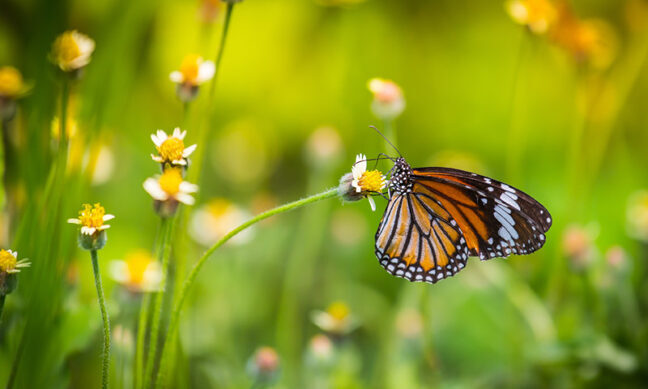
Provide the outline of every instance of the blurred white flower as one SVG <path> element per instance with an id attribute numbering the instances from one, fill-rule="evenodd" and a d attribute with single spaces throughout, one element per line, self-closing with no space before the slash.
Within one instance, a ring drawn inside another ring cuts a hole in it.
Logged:
<path id="1" fill-rule="evenodd" d="M 373 101 L 371 107 L 375 116 L 383 120 L 393 120 L 401 114 L 405 108 L 405 100 L 401 88 L 394 82 L 390 80 L 378 78 L 373 78 L 368 83 L 368 88 L 373 95 Z"/>
<path id="2" fill-rule="evenodd" d="M 128 253 L 123 260 L 112 260 L 110 266 L 110 274 L 113 279 L 133 292 L 152 292 L 162 290 L 163 275 L 161 266 L 147 250 L 136 250 Z"/>
<path id="3" fill-rule="evenodd" d="M 221 198 L 214 198 L 207 203 L 196 210 L 193 214 L 190 225 L 190 234 L 195 241 L 205 246 L 210 246 L 239 225 L 251 218 L 250 213 L 228 200 Z M 253 236 L 254 232 L 254 228 L 248 228 L 229 240 L 228 243 L 237 244 L 242 244 L 248 242 Z"/>
<path id="4" fill-rule="evenodd" d="M 628 234 L 632 237 L 644 242 L 648 242 L 648 190 L 642 190 L 632 194 L 629 198 L 626 214 Z"/>
<path id="5" fill-rule="evenodd" d="M 67 31 L 58 36 L 53 45 L 50 57 L 53 63 L 59 67 L 62 71 L 69 72 L 80 69 L 85 66 L 90 62 L 92 54 L 95 48 L 95 42 L 87 36 L 75 30 Z"/>

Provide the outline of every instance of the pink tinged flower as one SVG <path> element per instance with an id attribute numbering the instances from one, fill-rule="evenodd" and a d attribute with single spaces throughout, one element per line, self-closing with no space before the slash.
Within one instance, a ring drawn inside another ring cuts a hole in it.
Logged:
<path id="1" fill-rule="evenodd" d="M 378 117 L 384 120 L 392 120 L 401 114 L 405 107 L 405 100 L 401 89 L 394 81 L 378 78 L 373 78 L 368 83 L 368 87 L 374 98 L 371 107 L 374 114 Z"/>

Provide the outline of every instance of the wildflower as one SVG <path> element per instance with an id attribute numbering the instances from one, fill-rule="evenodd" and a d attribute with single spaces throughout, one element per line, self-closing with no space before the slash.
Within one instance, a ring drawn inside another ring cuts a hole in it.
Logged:
<path id="1" fill-rule="evenodd" d="M 199 243 L 205 246 L 209 246 L 213 244 L 233 229 L 247 220 L 251 217 L 250 213 L 228 200 L 221 198 L 214 198 L 206 204 L 198 209 L 192 216 L 190 230 L 192 238 Z M 241 244 L 247 242 L 253 237 L 254 229 L 247 229 L 231 239 L 230 242 L 234 244 Z"/>
<path id="2" fill-rule="evenodd" d="M 9 66 L 0 67 L 0 120 L 8 121 L 14 117 L 16 109 L 15 100 L 25 95 L 29 91 L 31 87 L 25 83 L 20 72 L 15 68 Z"/>
<path id="3" fill-rule="evenodd" d="M 161 267 L 158 261 L 157 262 L 147 250 L 138 250 L 128 253 L 123 260 L 112 260 L 110 269 L 112 278 L 132 292 L 152 292 L 161 290 L 163 276 Z"/>
<path id="4" fill-rule="evenodd" d="M 106 231 L 111 226 L 103 223 L 107 221 L 114 219 L 114 215 L 105 213 L 105 209 L 98 203 L 93 205 L 87 204 L 83 204 L 83 209 L 79 213 L 79 217 L 68 219 L 68 223 L 81 225 L 80 232 L 78 238 L 80 247 L 86 250 L 97 250 L 103 248 L 107 240 Z"/>
<path id="5" fill-rule="evenodd" d="M 626 214 L 628 235 L 643 242 L 648 242 L 648 190 L 642 190 L 630 196 L 628 203 Z"/>
<path id="6" fill-rule="evenodd" d="M 405 107 L 405 100 L 401 89 L 394 81 L 378 78 L 373 78 L 368 83 L 368 87 L 374 97 L 371 107 L 375 116 L 383 120 L 393 120 L 402 113 Z"/>
<path id="7" fill-rule="evenodd" d="M 17 279 L 16 274 L 19 273 L 21 268 L 29 267 L 31 264 L 27 259 L 17 260 L 18 253 L 14 251 L 1 249 L 0 252 L 0 296 L 4 296 L 11 293 L 17 287 Z"/>
<path id="8" fill-rule="evenodd" d="M 396 319 L 396 329 L 398 334 L 405 339 L 416 339 L 420 337 L 423 332 L 424 324 L 422 315 L 418 310 L 411 308 L 406 308 L 398 313 Z"/>
<path id="9" fill-rule="evenodd" d="M 326 362 L 331 360 L 333 356 L 334 348 L 333 344 L 328 336 L 321 334 L 319 334 L 310 339 L 309 346 L 309 353 L 316 361 Z"/>
<path id="10" fill-rule="evenodd" d="M 608 66 L 612 61 L 616 53 L 617 45 L 618 45 L 615 34 L 611 27 L 604 21 L 595 19 L 589 20 L 581 20 L 574 15 L 568 5 L 564 4 L 559 9 L 558 18 L 554 26 L 551 31 L 551 37 L 556 44 L 570 53 L 577 63 L 582 64 L 587 63 L 596 68 L 602 69 Z"/>
<path id="11" fill-rule="evenodd" d="M 620 246 L 613 246 L 608 249 L 605 255 L 608 265 L 612 268 L 616 270 L 625 270 L 628 266 L 629 262 L 628 257 L 628 253 Z"/>
<path id="12" fill-rule="evenodd" d="M 198 14 L 201 20 L 206 23 L 210 23 L 214 21 L 222 11 L 222 7 L 223 1 L 221 0 L 202 0 L 200 5 Z"/>
<path id="13" fill-rule="evenodd" d="M 351 314 L 349 307 L 343 302 L 338 301 L 330 304 L 326 311 L 314 311 L 311 316 L 312 321 L 322 330 L 335 336 L 343 336 L 348 334 L 358 327 L 358 323 Z"/>
<path id="14" fill-rule="evenodd" d="M 563 234 L 562 249 L 565 256 L 569 259 L 574 270 L 581 271 L 585 269 L 592 262 L 594 253 L 594 246 L 593 242 L 596 234 L 592 227 L 587 228 L 577 225 L 572 225 L 567 227 Z"/>
<path id="15" fill-rule="evenodd" d="M 170 80 L 177 84 L 176 92 L 180 100 L 184 102 L 192 101 L 198 95 L 199 86 L 203 83 L 212 79 L 215 73 L 215 64 L 210 60 L 205 61 L 201 56 L 194 54 L 189 54 L 183 59 L 179 70 L 173 71 L 170 75 Z"/>
<path id="16" fill-rule="evenodd" d="M 366 197 L 370 204 L 372 211 L 376 209 L 375 203 L 371 196 L 373 194 L 380 194 L 387 184 L 387 180 L 383 174 L 377 170 L 367 171 L 367 165 L 366 156 L 359 153 L 356 157 L 356 162 L 352 167 L 352 172 L 346 174 L 340 179 L 339 192 L 344 200 L 349 201 L 357 201 Z"/>
<path id="17" fill-rule="evenodd" d="M 516 23 L 527 26 L 532 33 L 539 34 L 545 34 L 557 18 L 557 12 L 556 8 L 552 2 L 548 0 L 511 0 L 506 3 L 506 8 L 510 16 Z"/>
<path id="18" fill-rule="evenodd" d="M 144 189 L 153 197 L 156 211 L 162 217 L 169 217 L 175 214 L 175 213 L 180 202 L 188 205 L 193 205 L 195 200 L 190 194 L 198 191 L 198 186 L 185 181 L 183 181 L 181 170 L 178 168 L 168 168 L 161 175 L 146 180 L 143 185 Z"/>
<path id="19" fill-rule="evenodd" d="M 95 42 L 87 36 L 75 30 L 67 31 L 57 37 L 53 45 L 50 57 L 51 61 L 60 68 L 63 72 L 71 72 L 79 70 L 86 66 L 90 62 L 92 54 L 95 48 Z"/>
<path id="20" fill-rule="evenodd" d="M 258 349 L 253 355 L 248 362 L 247 367 L 248 374 L 257 382 L 265 384 L 269 384 L 275 381 L 278 377 L 280 362 L 277 352 L 273 348 L 265 346 Z"/>
<path id="21" fill-rule="evenodd" d="M 184 139 L 186 135 L 186 130 L 182 132 L 180 128 L 175 128 L 172 135 L 168 136 L 164 130 L 158 130 L 156 134 L 152 134 L 151 138 L 157 149 L 158 156 L 151 154 L 152 159 L 157 162 L 161 163 L 163 167 L 167 164 L 172 165 L 188 166 L 188 158 L 198 146 L 195 144 L 185 148 Z"/>
<path id="22" fill-rule="evenodd" d="M 306 157 L 314 166 L 319 167 L 329 166 L 339 158 L 342 150 L 342 141 L 338 132 L 334 127 L 324 126 L 315 130 L 309 137 L 306 143 L 305 151 Z"/>

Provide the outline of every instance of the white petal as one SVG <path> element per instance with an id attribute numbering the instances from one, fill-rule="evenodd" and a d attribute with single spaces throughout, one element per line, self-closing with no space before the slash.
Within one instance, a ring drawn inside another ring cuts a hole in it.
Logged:
<path id="1" fill-rule="evenodd" d="M 180 159 L 172 161 L 172 164 L 176 165 L 180 165 L 184 166 L 188 164 L 187 163 L 184 159 Z"/>
<path id="2" fill-rule="evenodd" d="M 359 184 L 357 179 L 355 179 L 352 182 L 352 186 L 357 190 L 355 191 L 359 193 L 363 190 L 362 189 Z"/>
<path id="3" fill-rule="evenodd" d="M 84 226 L 82 227 L 81 228 L 81 233 L 87 235 L 91 235 L 95 233 L 96 229 L 93 227 L 88 227 Z"/>
<path id="4" fill-rule="evenodd" d="M 160 186 L 158 180 L 152 178 L 148 178 L 143 184 L 144 189 L 156 200 L 164 201 L 168 199 L 168 195 Z"/>
<path id="5" fill-rule="evenodd" d="M 111 214 L 105 214 L 103 218 L 104 223 L 106 221 L 107 221 L 111 220 L 115 218 L 115 216 Z"/>
<path id="6" fill-rule="evenodd" d="M 99 231 L 102 231 L 107 229 L 111 227 L 111 226 L 107 224 L 104 224 L 96 229 Z"/>
<path id="7" fill-rule="evenodd" d="M 174 71 L 170 73 L 169 78 L 172 82 L 176 83 L 180 83 L 184 82 L 184 78 L 183 74 L 179 71 Z"/>
<path id="8" fill-rule="evenodd" d="M 197 144 L 195 144 L 185 148 L 183 152 L 183 157 L 187 157 L 194 152 L 197 147 Z"/>
<path id="9" fill-rule="evenodd" d="M 198 191 L 199 189 L 198 185 L 193 184 L 185 181 L 182 181 L 179 187 L 180 192 L 185 193 L 194 193 Z"/>
<path id="10" fill-rule="evenodd" d="M 368 200 L 370 204 L 370 206 L 372 210 L 373 211 L 377 210 L 376 209 L 375 201 L 374 200 L 370 195 L 369 197 L 367 197 Z"/>
<path id="11" fill-rule="evenodd" d="M 71 218 L 67 220 L 67 222 L 73 224 L 77 224 L 77 225 L 81 224 L 81 221 L 79 219 L 75 218 Z"/>
<path id="12" fill-rule="evenodd" d="M 190 195 L 185 193 L 178 193 L 175 197 L 177 201 L 189 205 L 193 205 L 195 202 L 194 198 Z"/>
<path id="13" fill-rule="evenodd" d="M 153 155 L 154 154 L 151 154 L 152 160 L 156 161 L 155 162 L 161 163 L 165 160 L 162 157 Z"/>
<path id="14" fill-rule="evenodd" d="M 120 283 L 127 283 L 130 278 L 130 274 L 127 263 L 121 260 L 114 260 L 110 262 L 109 272 L 110 271 L 111 278 Z"/>
<path id="15" fill-rule="evenodd" d="M 181 140 L 183 140 L 186 134 L 186 131 L 182 131 L 179 127 L 176 127 L 173 132 L 172 136 Z"/>
<path id="16" fill-rule="evenodd" d="M 209 80 L 214 77 L 215 71 L 215 66 L 214 62 L 208 60 L 204 62 L 200 65 L 197 80 L 198 83 L 202 83 Z"/>

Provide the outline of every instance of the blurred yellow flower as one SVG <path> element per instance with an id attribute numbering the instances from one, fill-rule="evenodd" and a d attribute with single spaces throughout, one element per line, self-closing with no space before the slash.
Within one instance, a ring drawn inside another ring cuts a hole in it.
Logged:
<path id="1" fill-rule="evenodd" d="M 0 67 L 0 99 L 16 99 L 25 95 L 29 91 L 31 87 L 25 83 L 21 74 L 16 68 L 9 66 Z"/>
<path id="2" fill-rule="evenodd" d="M 209 246 L 213 244 L 229 232 L 253 216 L 247 211 L 228 200 L 223 198 L 214 198 L 206 204 L 198 209 L 192 216 L 190 228 L 190 232 L 193 239 L 197 242 L 205 246 Z M 254 233 L 254 228 L 240 232 L 227 243 L 240 244 L 248 242 L 252 237 Z"/>
<path id="3" fill-rule="evenodd" d="M 355 163 L 352 167 L 352 172 L 343 176 L 340 181 L 339 191 L 344 200 L 349 201 L 356 201 L 366 197 L 370 204 L 372 211 L 376 209 L 375 203 L 371 195 L 381 193 L 387 184 L 387 180 L 385 176 L 377 170 L 367 171 L 367 157 L 363 154 L 357 154 Z"/>
<path id="4" fill-rule="evenodd" d="M 641 190 L 631 195 L 629 199 L 626 214 L 627 226 L 628 234 L 632 237 L 644 242 L 648 242 L 648 190 Z"/>
<path id="5" fill-rule="evenodd" d="M 405 100 L 401 88 L 394 82 L 390 80 L 379 78 L 374 78 L 368 81 L 368 88 L 373 95 L 373 101 L 371 107 L 374 114 L 377 117 L 383 120 L 392 120 L 401 114 L 405 107 Z"/>
<path id="6" fill-rule="evenodd" d="M 151 154 L 152 159 L 157 162 L 164 164 L 179 165 L 187 166 L 187 159 L 198 146 L 195 144 L 185 148 L 184 139 L 186 135 L 186 131 L 181 131 L 180 128 L 175 128 L 173 134 L 169 136 L 162 130 L 158 130 L 156 134 L 152 134 L 151 138 L 154 143 L 159 154 L 155 155 Z"/>
<path id="7" fill-rule="evenodd" d="M 119 283 L 123 285 L 133 292 L 152 292 L 161 290 L 163 277 L 162 269 L 160 265 L 147 250 L 140 249 L 128 253 L 123 260 L 112 260 L 110 269 L 112 278 Z"/>
<path id="8" fill-rule="evenodd" d="M 0 252 L 0 273 L 5 273 L 9 274 L 16 273 L 20 272 L 20 268 L 29 267 L 31 264 L 27 259 L 17 260 L 18 253 L 11 250 L 6 250 L 2 249 Z"/>
<path id="9" fill-rule="evenodd" d="M 68 116 L 66 122 L 66 135 L 67 139 L 73 139 L 78 132 L 78 124 L 75 118 Z M 51 134 L 53 139 L 58 140 L 60 139 L 60 133 L 61 135 L 60 126 L 60 119 L 57 115 L 52 119 L 51 126 Z"/>
<path id="10" fill-rule="evenodd" d="M 91 56 L 95 48 L 95 42 L 87 36 L 75 30 L 67 31 L 58 36 L 53 45 L 50 57 L 53 63 L 65 72 L 69 72 L 80 69 L 87 65 L 91 61 Z"/>
<path id="11" fill-rule="evenodd" d="M 104 224 L 107 221 L 114 219 L 115 216 L 110 214 L 106 214 L 104 208 L 98 203 L 94 204 L 94 206 L 87 204 L 83 204 L 83 209 L 79 213 L 79 218 L 72 218 L 68 219 L 68 223 L 81 225 L 81 233 L 85 235 L 92 235 L 96 233 L 110 228 L 110 225 Z"/>
<path id="12" fill-rule="evenodd" d="M 169 77 L 171 81 L 177 84 L 176 91 L 179 99 L 184 102 L 188 102 L 194 99 L 197 95 L 199 86 L 205 82 L 211 80 L 215 73 L 215 66 L 214 62 L 208 60 L 206 61 L 200 56 L 196 54 L 188 54 L 183 60 L 178 70 L 171 72 Z"/>
<path id="13" fill-rule="evenodd" d="M 568 5 L 564 4 L 559 9 L 558 18 L 550 33 L 552 38 L 556 44 L 570 53 L 577 63 L 586 63 L 601 69 L 607 67 L 613 60 L 616 54 L 618 44 L 616 36 L 611 26 L 603 20 L 592 19 L 588 20 L 581 20 L 574 15 Z"/>
<path id="14" fill-rule="evenodd" d="M 183 180 L 181 169 L 177 168 L 168 168 L 160 175 L 155 178 L 149 178 L 144 182 L 143 187 L 155 200 L 163 202 L 178 202 L 193 206 L 195 200 L 190 194 L 198 191 L 198 186 L 190 183 Z"/>
<path id="15" fill-rule="evenodd" d="M 506 3 L 506 9 L 511 17 L 516 23 L 527 26 L 529 30 L 536 34 L 542 34 L 547 32 L 550 27 L 555 21 L 557 17 L 557 11 L 555 6 L 550 0 L 511 0 Z"/>
<path id="16" fill-rule="evenodd" d="M 326 311 L 314 311 L 311 315 L 312 322 L 322 330 L 333 335 L 340 336 L 349 334 L 352 331 L 357 328 L 358 324 L 354 317 L 351 314 L 350 308 L 344 302 L 336 301 L 329 305 Z"/>

